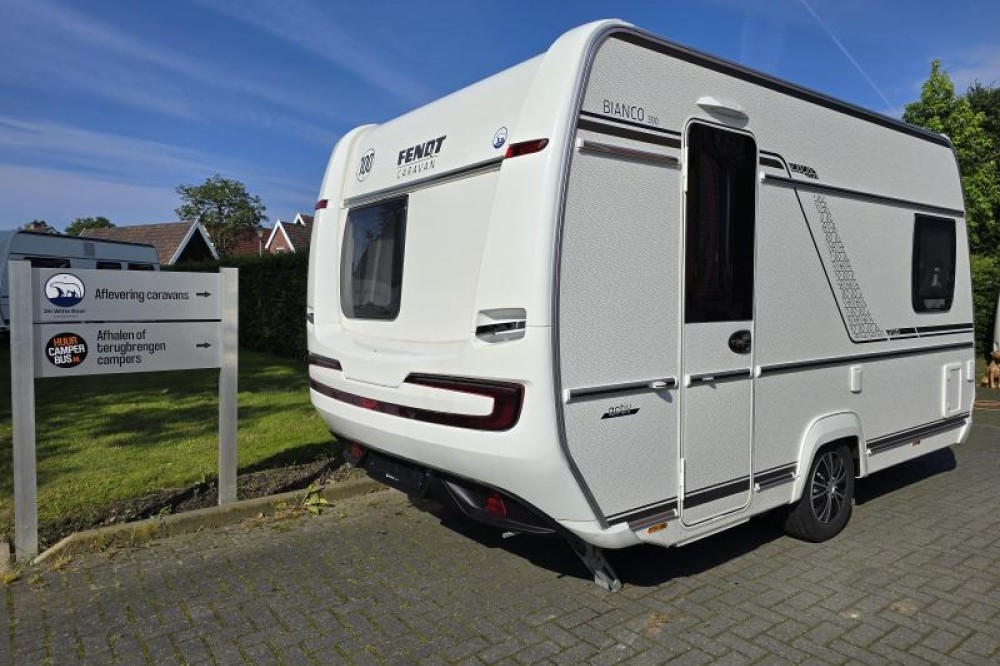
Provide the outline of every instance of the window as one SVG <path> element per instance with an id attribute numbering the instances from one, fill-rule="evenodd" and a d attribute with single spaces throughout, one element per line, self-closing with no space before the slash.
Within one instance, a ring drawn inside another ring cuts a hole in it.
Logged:
<path id="1" fill-rule="evenodd" d="M 34 268 L 70 268 L 70 260 L 65 258 L 51 257 L 26 257 L 26 258 Z"/>
<path id="2" fill-rule="evenodd" d="M 116 270 L 122 270 L 122 265 L 120 262 L 108 261 L 97 261 L 96 267 L 97 269 Z"/>
<path id="3" fill-rule="evenodd" d="M 692 323 L 751 320 L 753 315 L 755 198 L 757 154 L 755 141 L 750 136 L 695 123 L 688 130 L 687 149 L 686 239 L 685 322 Z"/>
<path id="4" fill-rule="evenodd" d="M 351 210 L 348 215 L 344 234 L 340 277 L 342 309 L 346 317 L 361 319 L 394 320 L 399 314 L 403 266 L 407 197 L 404 196 Z"/>
<path id="5" fill-rule="evenodd" d="M 933 312 L 950 310 L 954 292 L 956 253 L 956 238 L 955 221 L 951 219 L 932 217 L 918 214 L 915 218 L 913 241 L 912 282 L 912 302 L 915 312 Z"/>
<path id="6" fill-rule="evenodd" d="M 154 265 L 147 263 L 128 263 L 128 270 L 133 271 L 154 271 Z"/>

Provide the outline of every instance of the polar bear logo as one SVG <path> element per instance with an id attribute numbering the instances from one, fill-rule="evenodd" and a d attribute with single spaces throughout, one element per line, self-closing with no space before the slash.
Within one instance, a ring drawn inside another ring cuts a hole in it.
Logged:
<path id="1" fill-rule="evenodd" d="M 75 306 L 81 302 L 85 295 L 85 288 L 83 283 L 77 276 L 67 273 L 60 273 L 52 276 L 46 281 L 44 289 L 46 298 L 56 307 L 67 308 Z"/>

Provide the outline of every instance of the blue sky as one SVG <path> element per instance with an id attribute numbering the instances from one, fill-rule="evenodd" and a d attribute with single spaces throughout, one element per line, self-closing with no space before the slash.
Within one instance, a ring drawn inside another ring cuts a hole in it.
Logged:
<path id="1" fill-rule="evenodd" d="M 598 18 L 619 17 L 660 35 L 875 110 L 898 116 L 906 102 L 916 99 L 932 58 L 940 58 L 961 91 L 974 80 L 1000 85 L 1000 3 L 995 0 L 936 2 L 921 0 L 669 0 L 642 2 L 514 2 L 259 0 L 87 0 L 0 0 L 0 228 L 13 228 L 38 217 L 61 229 L 75 217 L 104 215 L 120 226 L 174 220 L 177 184 L 199 183 L 215 173 L 242 181 L 263 198 L 272 221 L 311 211 L 331 147 L 340 135 L 358 124 L 384 121 L 544 51 L 563 31 Z"/>

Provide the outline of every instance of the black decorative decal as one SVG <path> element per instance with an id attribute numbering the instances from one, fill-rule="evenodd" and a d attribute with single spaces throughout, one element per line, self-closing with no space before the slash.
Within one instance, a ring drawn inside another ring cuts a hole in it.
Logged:
<path id="1" fill-rule="evenodd" d="M 858 283 L 844 245 L 841 239 L 831 212 L 822 194 L 814 194 L 814 202 L 816 209 L 820 216 L 820 221 L 828 249 L 831 262 L 841 294 L 842 306 L 851 336 L 856 340 L 867 340 L 886 337 L 886 333 L 877 325 L 868 309 L 864 296 Z"/>

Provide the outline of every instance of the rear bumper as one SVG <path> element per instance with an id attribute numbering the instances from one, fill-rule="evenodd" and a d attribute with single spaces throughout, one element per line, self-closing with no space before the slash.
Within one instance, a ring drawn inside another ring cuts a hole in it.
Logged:
<path id="1" fill-rule="evenodd" d="M 351 443 L 345 449 L 345 456 L 349 462 L 365 471 L 372 478 L 411 495 L 432 497 L 450 503 L 469 518 L 505 531 L 542 535 L 555 535 L 563 533 L 555 521 L 530 504 L 506 491 L 462 478 L 409 461 Z"/>

